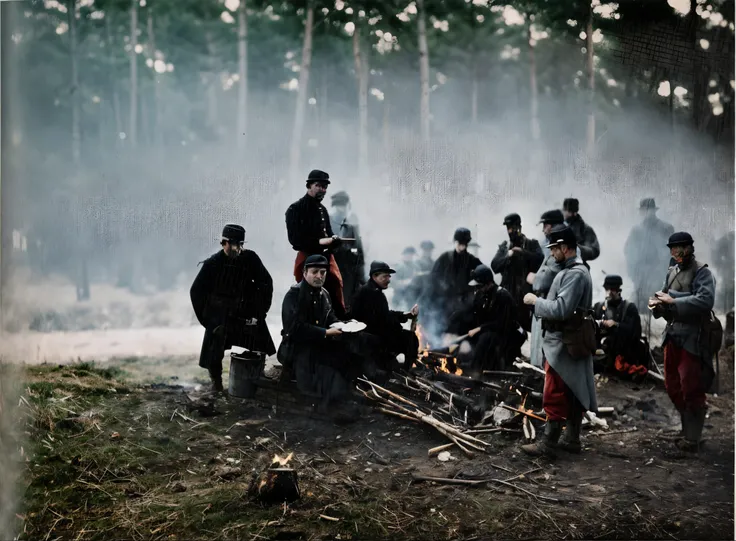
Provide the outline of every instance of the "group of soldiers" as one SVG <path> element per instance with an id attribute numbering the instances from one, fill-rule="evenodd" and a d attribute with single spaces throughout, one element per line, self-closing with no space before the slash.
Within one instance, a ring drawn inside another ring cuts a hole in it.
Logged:
<path id="1" fill-rule="evenodd" d="M 333 213 L 322 204 L 330 184 L 328 173 L 313 169 L 306 179 L 306 194 L 286 210 L 287 239 L 296 253 L 293 271 L 296 284 L 285 294 L 282 307 L 282 339 L 277 353 L 284 379 L 295 380 L 299 392 L 315 398 L 321 409 L 349 415 L 351 383 L 361 375 L 381 381 L 402 365 L 408 369 L 417 361 L 419 345 L 414 325 L 418 320 L 431 336 L 444 336 L 446 346 L 467 375 L 479 375 L 484 370 L 503 370 L 520 355 L 521 345 L 530 338 L 531 362 L 546 370 L 543 403 L 548 420 L 542 441 L 522 447 L 530 455 L 554 455 L 557 449 L 580 453 L 580 429 L 584 411 L 596 411 L 593 354 L 602 347 L 615 369 L 634 374 L 643 370 L 641 311 L 666 320 L 664 351 L 667 392 L 682 416 L 682 449 L 697 450 L 703 425 L 705 398 L 712 372 L 713 345 L 706 337 L 715 295 L 715 280 L 708 267 L 695 260 L 692 237 L 657 219 L 654 199 L 641 200 L 642 224 L 633 229 L 624 249 L 637 296 L 636 304 L 622 299 L 622 277 L 608 274 L 603 282 L 607 300 L 592 306 L 593 288 L 588 262 L 597 258 L 601 251 L 595 231 L 580 216 L 578 199 L 564 199 L 563 208 L 543 212 L 539 222 L 546 241 L 543 245 L 523 233 L 521 216 L 509 213 L 503 221 L 509 240 L 502 242 L 488 267 L 469 249 L 473 244 L 471 230 L 460 227 L 454 232 L 454 248 L 433 260 L 431 241 L 422 242 L 420 258 L 414 248 L 407 248 L 397 269 L 380 260 L 370 262 L 367 277 L 359 229 L 349 211 L 349 197 L 342 191 L 332 197 Z M 222 391 L 222 357 L 232 344 L 269 356 L 277 352 L 265 322 L 273 296 L 272 278 L 256 254 L 243 248 L 245 230 L 231 223 L 222 230 L 221 250 L 205 261 L 190 291 L 196 316 L 206 330 L 199 365 L 209 370 L 215 391 Z M 397 286 L 393 301 L 404 310 L 391 310 L 385 292 L 393 280 Z M 651 278 L 667 274 L 667 282 Z M 412 329 L 403 328 L 411 320 Z"/>

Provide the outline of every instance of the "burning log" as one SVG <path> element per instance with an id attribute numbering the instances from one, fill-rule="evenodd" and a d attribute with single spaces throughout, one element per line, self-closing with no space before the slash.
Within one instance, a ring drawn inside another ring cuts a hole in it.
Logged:
<path id="1" fill-rule="evenodd" d="M 287 466 L 294 453 L 290 453 L 286 458 L 282 458 L 276 455 L 273 459 L 270 467 L 252 480 L 248 490 L 250 496 L 263 504 L 269 505 L 274 504 L 279 504 L 285 502 L 290 503 L 300 498 L 300 492 L 297 474 L 293 468 Z"/>

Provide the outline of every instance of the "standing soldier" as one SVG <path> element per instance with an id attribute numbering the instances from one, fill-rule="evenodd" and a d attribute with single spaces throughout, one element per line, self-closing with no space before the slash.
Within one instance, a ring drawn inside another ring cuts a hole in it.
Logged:
<path id="1" fill-rule="evenodd" d="M 304 261 L 311 255 L 324 255 L 328 260 L 329 266 L 324 286 L 330 296 L 332 307 L 338 319 L 346 319 L 346 311 L 343 294 L 343 279 L 333 253 L 342 243 L 341 238 L 333 233 L 327 210 L 321 203 L 330 183 L 329 176 L 325 171 L 314 170 L 309 173 L 306 183 L 307 193 L 286 210 L 286 223 L 289 242 L 297 253 L 293 271 L 296 282 L 300 283 L 303 279 Z"/>
<path id="2" fill-rule="evenodd" d="M 678 441 L 678 447 L 684 451 L 697 452 L 705 418 L 706 408 L 706 391 L 712 383 L 714 374 L 712 358 L 721 345 L 708 343 L 709 333 L 704 328 L 709 321 L 714 302 L 716 282 L 709 268 L 694 258 L 694 241 L 688 232 L 678 232 L 671 235 L 667 244 L 675 264 L 669 270 L 663 289 L 650 298 L 649 303 L 655 318 L 664 318 L 667 322 L 663 340 L 665 379 L 667 393 L 681 416 L 683 439 Z"/>
<path id="3" fill-rule="evenodd" d="M 538 271 L 527 276 L 527 283 L 532 284 L 532 293 L 541 298 L 546 298 L 555 277 L 561 268 L 546 246 L 551 241 L 549 236 L 552 228 L 564 223 L 564 217 L 559 208 L 542 213 L 539 224 L 543 225 L 542 230 L 547 241 L 544 248 L 547 253 L 544 261 Z M 532 319 L 532 329 L 530 341 L 530 361 L 534 366 L 543 367 L 544 363 L 542 349 L 542 335 L 541 320 L 535 315 Z"/>
<path id="4" fill-rule="evenodd" d="M 545 258 L 537 240 L 528 238 L 522 234 L 521 217 L 516 213 L 505 216 L 503 224 L 507 229 L 509 240 L 499 245 L 499 249 L 492 261 L 491 268 L 493 272 L 502 274 L 501 286 L 511 294 L 516 304 L 520 324 L 527 332 L 531 332 L 532 308 L 523 304 L 523 298 L 526 293 L 532 292 L 532 285 L 527 282 L 527 276 L 531 273 L 536 273 Z"/>
<path id="5" fill-rule="evenodd" d="M 579 200 L 572 198 L 566 198 L 563 203 L 563 215 L 567 224 L 575 233 L 581 257 L 585 265 L 589 268 L 588 262 L 597 259 L 600 254 L 600 246 L 595 232 L 592 227 L 587 224 L 578 213 L 579 209 Z"/>
<path id="6" fill-rule="evenodd" d="M 266 323 L 266 316 L 272 302 L 273 290 L 272 278 L 256 253 L 243 248 L 245 230 L 241 225 L 229 224 L 224 227 L 221 242 L 222 250 L 205 260 L 190 289 L 190 297 L 197 319 L 205 329 L 205 333 L 200 355 L 199 366 L 208 369 L 214 393 L 223 391 L 222 378 L 222 361 L 225 350 L 234 345 L 241 346 L 251 351 L 273 355 L 276 351 Z"/>
<path id="7" fill-rule="evenodd" d="M 433 251 L 435 247 L 432 241 L 426 240 L 421 242 L 420 247 L 422 253 L 418 260 L 416 261 L 418 272 L 430 272 L 432 269 L 434 264 Z"/>
<path id="8" fill-rule="evenodd" d="M 626 260 L 628 273 L 634 285 L 636 305 L 640 314 L 647 314 L 647 300 L 652 293 L 658 289 L 661 284 L 661 269 L 669 266 L 670 255 L 665 248 L 668 239 L 674 232 L 673 226 L 659 219 L 656 215 L 658 208 L 653 198 L 641 199 L 639 211 L 642 218 L 641 222 L 632 228 L 624 246 L 624 253 Z"/>
<path id="9" fill-rule="evenodd" d="M 343 238 L 351 238 L 356 240 L 349 243 L 340 244 L 334 251 L 334 256 L 343 279 L 343 294 L 346 307 L 350 307 L 353 299 L 358 290 L 365 282 L 365 267 L 363 246 L 360 236 L 358 222 L 354 214 L 348 214 L 350 207 L 350 201 L 347 193 L 342 191 L 332 195 L 332 212 L 330 216 L 331 227 L 333 232 Z"/>
<path id="10" fill-rule="evenodd" d="M 455 249 L 444 253 L 436 260 L 430 275 L 430 284 L 428 290 L 424 292 L 426 296 L 432 298 L 430 302 L 433 310 L 434 321 L 429 322 L 434 325 L 434 331 L 444 332 L 446 325 L 451 314 L 460 309 L 473 293 L 473 289 L 470 285 L 472 271 L 482 262 L 467 251 L 468 246 L 472 239 L 471 233 L 469 229 L 462 227 L 456 230 L 454 236 Z"/>
<path id="11" fill-rule="evenodd" d="M 575 234 L 569 227 L 559 226 L 550 233 L 549 247 L 555 260 L 562 268 L 555 278 L 546 299 L 539 298 L 532 293 L 526 295 L 523 302 L 535 306 L 535 315 L 541 319 L 544 331 L 543 346 L 545 365 L 545 381 L 543 393 L 543 405 L 547 418 L 544 439 L 540 442 L 522 446 L 523 452 L 533 456 L 554 456 L 557 446 L 574 454 L 581 451 L 580 435 L 584 411 L 597 411 L 592 355 L 593 348 L 589 348 L 589 339 L 594 342 L 594 328 L 589 329 L 591 336 L 587 336 L 585 315 L 590 311 L 592 299 L 592 284 L 589 271 L 577 256 Z M 563 421 L 566 421 L 565 437 L 560 441 Z"/>
<path id="12" fill-rule="evenodd" d="M 722 301 L 717 306 L 723 309 L 724 314 L 731 312 L 734 306 L 734 231 L 732 230 L 717 241 L 714 247 L 712 255 L 719 279 L 722 283 L 721 292 Z"/>
<path id="13" fill-rule="evenodd" d="M 393 299 L 396 306 L 401 307 L 408 305 L 410 306 L 418 299 L 417 292 L 411 291 L 411 284 L 417 272 L 417 265 L 414 259 L 416 254 L 416 250 L 412 245 L 404 249 L 402 253 L 402 260 L 401 264 L 397 265 L 397 269 L 395 272 L 395 282 Z"/>

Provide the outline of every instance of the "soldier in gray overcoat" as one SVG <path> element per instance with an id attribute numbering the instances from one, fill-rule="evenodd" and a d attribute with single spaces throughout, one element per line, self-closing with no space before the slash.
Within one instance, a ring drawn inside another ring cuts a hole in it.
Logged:
<path id="1" fill-rule="evenodd" d="M 584 411 L 597 411 L 592 354 L 581 357 L 573 357 L 563 341 L 563 325 L 590 311 L 592 304 L 592 281 L 588 270 L 577 253 L 577 244 L 574 232 L 567 226 L 558 226 L 551 231 L 548 245 L 556 261 L 562 268 L 555 277 L 546 299 L 540 298 L 532 293 L 526 294 L 524 303 L 534 306 L 535 315 L 542 320 L 544 332 L 542 345 L 545 362 L 545 382 L 543 396 L 543 406 L 548 419 L 542 442 L 521 446 L 524 452 L 533 456 L 554 455 L 554 448 L 559 447 L 578 454 L 581 450 L 580 435 Z M 565 438 L 559 442 L 563 422 L 567 422 Z"/>

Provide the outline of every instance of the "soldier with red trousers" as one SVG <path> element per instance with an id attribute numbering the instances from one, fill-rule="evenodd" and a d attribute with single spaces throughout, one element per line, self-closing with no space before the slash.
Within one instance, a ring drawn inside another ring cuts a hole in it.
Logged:
<path id="1" fill-rule="evenodd" d="M 306 183 L 307 192 L 302 198 L 290 205 L 286 212 L 286 223 L 289 242 L 297 253 L 293 273 L 297 283 L 302 282 L 304 263 L 310 255 L 321 255 L 327 258 L 329 266 L 324 287 L 329 294 L 332 307 L 338 319 L 346 319 L 346 309 L 343 294 L 343 279 L 333 253 L 341 244 L 341 239 L 333 233 L 328 212 L 321 202 L 325 196 L 330 182 L 328 173 L 318 170 L 314 170 L 309 173 Z"/>
<path id="2" fill-rule="evenodd" d="M 707 266 L 695 258 L 693 237 L 687 232 L 676 232 L 670 236 L 668 246 L 675 264 L 670 267 L 663 289 L 655 293 L 648 303 L 654 318 L 664 318 L 667 322 L 663 341 L 664 355 L 665 381 L 667 393 L 680 414 L 682 423 L 682 439 L 678 440 L 677 446 L 683 451 L 698 452 L 706 411 L 706 392 L 713 380 L 714 370 L 712 365 L 713 345 L 708 343 L 705 327 L 708 323 L 714 303 L 716 285 L 715 279 Z"/>

